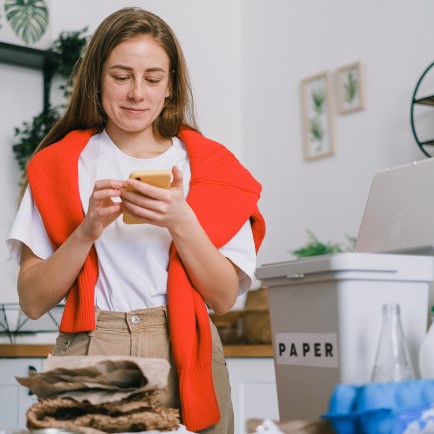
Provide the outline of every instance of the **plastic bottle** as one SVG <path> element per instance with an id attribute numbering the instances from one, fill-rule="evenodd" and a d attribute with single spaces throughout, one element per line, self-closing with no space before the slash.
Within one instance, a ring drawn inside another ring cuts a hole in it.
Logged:
<path id="1" fill-rule="evenodd" d="M 415 378 L 414 372 L 403 332 L 400 315 L 400 308 L 399 304 L 384 304 L 382 308 L 383 318 L 381 331 L 374 365 L 371 378 L 371 382 L 383 382 L 411 380 Z"/>
<path id="2" fill-rule="evenodd" d="M 422 379 L 434 379 L 434 305 L 431 309 L 431 324 L 425 337 L 421 345 L 419 352 L 419 360 L 418 358 L 420 374 Z"/>

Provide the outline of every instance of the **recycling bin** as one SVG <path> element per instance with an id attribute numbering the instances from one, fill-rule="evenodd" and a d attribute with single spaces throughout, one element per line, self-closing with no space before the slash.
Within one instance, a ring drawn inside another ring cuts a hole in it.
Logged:
<path id="1" fill-rule="evenodd" d="M 433 278 L 434 262 L 431 256 L 360 253 L 347 252 L 263 265 L 257 268 L 256 276 L 268 290 L 269 306 L 280 420 L 300 419 L 309 420 L 317 419 L 328 410 L 329 399 L 336 384 L 341 383 L 363 384 L 369 382 L 375 358 L 382 322 L 382 304 L 387 303 L 396 303 L 400 305 L 403 330 L 415 372 L 418 376 L 417 356 L 420 345 L 427 332 L 429 287 Z"/>

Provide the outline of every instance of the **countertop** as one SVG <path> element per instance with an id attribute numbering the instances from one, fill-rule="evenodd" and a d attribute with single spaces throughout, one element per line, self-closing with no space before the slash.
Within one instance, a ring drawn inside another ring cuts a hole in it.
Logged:
<path id="1" fill-rule="evenodd" d="M 0 358 L 44 358 L 48 356 L 48 354 L 52 352 L 53 348 L 53 344 L 0 344 Z M 230 358 L 242 358 L 273 357 L 272 345 L 226 345 L 224 348 L 225 357 Z"/>

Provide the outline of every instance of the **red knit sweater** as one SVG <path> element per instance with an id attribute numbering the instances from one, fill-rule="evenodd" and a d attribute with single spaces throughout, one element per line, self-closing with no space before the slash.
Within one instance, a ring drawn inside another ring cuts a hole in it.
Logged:
<path id="1" fill-rule="evenodd" d="M 217 249 L 227 243 L 250 217 L 257 251 L 265 234 L 265 223 L 257 207 L 261 186 L 225 147 L 191 130 L 183 130 L 179 136 L 185 144 L 189 155 L 192 176 L 187 201 L 194 211 L 202 226 Z M 212 343 L 208 312 L 202 297 L 192 286 L 175 246 L 172 243 L 168 271 L 168 307 L 172 349 L 179 378 L 183 422 L 190 431 L 199 431 L 217 423 L 220 417 L 212 376 Z M 58 248 L 70 235 L 84 218 L 78 187 L 78 158 L 91 136 L 92 131 L 73 131 L 60 141 L 37 153 L 28 164 L 27 173 L 33 196 L 54 249 Z M 95 330 L 94 304 L 94 288 L 98 276 L 97 255 L 93 246 L 74 285 L 69 292 L 60 327 L 60 331 L 72 333 Z"/>

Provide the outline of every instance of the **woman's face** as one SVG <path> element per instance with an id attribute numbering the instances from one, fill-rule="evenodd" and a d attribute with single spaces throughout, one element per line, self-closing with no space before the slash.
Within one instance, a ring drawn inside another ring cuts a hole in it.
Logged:
<path id="1" fill-rule="evenodd" d="M 152 124 L 159 115 L 170 92 L 169 58 L 163 48 L 149 35 L 140 35 L 119 44 L 112 51 L 103 68 L 101 96 L 103 108 L 108 118 L 106 128 L 108 132 L 116 135 L 124 133 L 152 133 Z"/>

